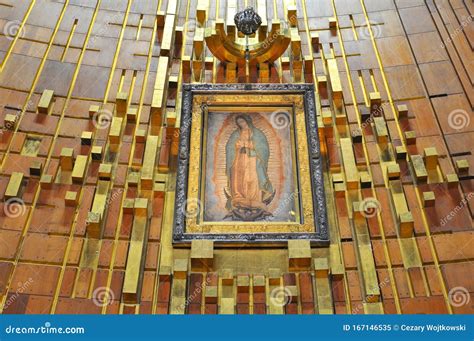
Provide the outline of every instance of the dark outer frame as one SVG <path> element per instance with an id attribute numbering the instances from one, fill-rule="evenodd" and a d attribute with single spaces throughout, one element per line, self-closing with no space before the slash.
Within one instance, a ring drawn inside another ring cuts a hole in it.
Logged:
<path id="1" fill-rule="evenodd" d="M 296 239 L 310 240 L 313 246 L 327 246 L 329 241 L 327 211 L 323 175 L 323 169 L 316 115 L 316 109 L 314 93 L 315 89 L 313 84 L 182 84 L 182 105 L 179 149 L 178 157 L 173 230 L 173 243 L 177 246 L 188 243 L 197 239 L 213 240 L 219 246 L 231 245 L 250 246 L 261 246 L 265 244 L 272 246 Z M 261 233 L 247 233 L 239 234 L 227 233 L 223 234 L 205 233 L 186 233 L 185 219 L 189 165 L 190 139 L 192 123 L 193 99 L 195 94 L 224 93 L 228 94 L 233 93 L 252 93 L 265 92 L 265 94 L 298 94 L 303 96 L 307 139 L 310 158 L 309 162 L 312 187 L 313 206 L 315 225 L 315 232 Z"/>

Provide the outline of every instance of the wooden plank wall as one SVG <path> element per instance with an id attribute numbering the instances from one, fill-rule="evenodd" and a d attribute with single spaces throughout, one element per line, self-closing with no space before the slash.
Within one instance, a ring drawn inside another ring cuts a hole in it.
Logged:
<path id="1" fill-rule="evenodd" d="M 288 9 L 296 6 L 298 27 L 305 64 L 303 81 L 316 83 L 322 148 L 327 161 L 326 178 L 332 245 L 326 250 L 313 250 L 314 268 L 310 271 L 288 271 L 288 250 L 216 250 L 222 262 L 211 272 L 191 271 L 187 265 L 188 252 L 171 249 L 175 142 L 180 121 L 180 86 L 186 82 L 239 82 L 206 48 L 202 59 L 193 58 L 193 45 L 201 43 L 202 26 L 196 18 L 225 19 L 245 2 L 237 0 L 24 0 L 0 0 L 0 202 L 0 311 L 4 313 L 100 313 L 104 314 L 229 313 L 326 313 L 349 314 L 378 313 L 474 313 L 473 246 L 474 185 L 473 52 L 474 45 L 473 2 L 458 0 L 310 0 L 258 1 L 268 20 L 286 18 Z M 269 79 L 261 80 L 253 73 L 252 81 L 295 82 L 286 54 L 270 68 Z M 259 257 L 271 259 L 272 267 L 260 262 L 252 268 L 238 265 Z M 274 301 L 274 288 L 285 288 L 286 299 L 284 306 Z"/>

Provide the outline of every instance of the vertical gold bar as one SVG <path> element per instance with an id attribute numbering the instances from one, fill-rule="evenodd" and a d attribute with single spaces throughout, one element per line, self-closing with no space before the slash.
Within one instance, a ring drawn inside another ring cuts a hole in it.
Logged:
<path id="1" fill-rule="evenodd" d="M 52 107 L 53 101 L 54 91 L 52 90 L 45 89 L 43 92 L 38 105 L 38 112 L 42 114 L 49 114 Z"/>
<path id="2" fill-rule="evenodd" d="M 141 175 L 141 188 L 147 190 L 152 190 L 153 188 L 154 177 L 158 146 L 159 136 L 148 136 L 145 150 L 143 159 L 143 163 Z"/>
<path id="3" fill-rule="evenodd" d="M 67 171 L 71 171 L 73 170 L 74 156 L 74 150 L 71 148 L 62 148 L 60 156 L 60 165 L 62 170 Z"/>
<path id="4" fill-rule="evenodd" d="M 314 262 L 315 280 L 317 305 L 319 314 L 333 314 L 330 284 L 329 281 L 329 263 L 327 258 L 315 258 Z"/>
<path id="5" fill-rule="evenodd" d="M 109 143 L 112 144 L 119 144 L 120 142 L 121 133 L 123 118 L 119 117 L 114 117 L 112 118 L 111 127 L 109 133 Z"/>
<path id="6" fill-rule="evenodd" d="M 170 0 L 168 1 L 167 12 L 165 13 L 175 15 L 177 14 L 178 6 L 178 0 Z"/>
<path id="7" fill-rule="evenodd" d="M 72 178 L 73 182 L 82 183 L 86 172 L 87 166 L 88 156 L 86 155 L 78 155 L 76 159 L 72 173 Z"/>
<path id="8" fill-rule="evenodd" d="M 24 174 L 19 172 L 13 172 L 10 178 L 4 195 L 6 199 L 14 198 L 19 196 L 20 192 L 20 190 L 24 176 Z"/>
<path id="9" fill-rule="evenodd" d="M 291 271 L 302 270 L 308 270 L 311 266 L 311 249 L 309 240 L 288 240 L 288 248 L 289 268 Z"/>
<path id="10" fill-rule="evenodd" d="M 348 189 L 355 189 L 359 188 L 360 177 L 357 169 L 352 147 L 352 142 L 350 138 L 341 138 L 340 140 L 342 156 L 343 163 L 344 167 L 344 171 L 346 179 L 346 185 Z"/>
<path id="11" fill-rule="evenodd" d="M 165 19 L 165 23 L 163 31 L 163 36 L 161 45 L 160 54 L 162 56 L 170 56 L 170 52 L 174 41 L 175 31 L 174 26 L 175 28 L 176 16 L 174 15 L 168 14 Z"/>
<path id="12" fill-rule="evenodd" d="M 342 86 L 340 78 L 336 59 L 332 58 L 328 59 L 327 60 L 328 72 L 329 74 L 332 93 L 332 96 L 335 103 L 338 107 L 343 104 L 342 103 Z"/>
<path id="13" fill-rule="evenodd" d="M 237 33 L 234 21 L 234 17 L 237 11 L 237 4 L 236 0 L 228 0 L 227 3 L 227 15 L 226 20 L 227 34 L 229 38 L 229 39 L 234 40 L 236 39 L 236 33 Z"/>
<path id="14" fill-rule="evenodd" d="M 388 132 L 387 128 L 386 123 L 383 117 L 374 117 L 374 122 L 377 139 L 378 144 L 379 143 L 387 143 L 388 141 Z"/>
<path id="15" fill-rule="evenodd" d="M 257 10 L 262 20 L 262 24 L 259 28 L 258 34 L 258 38 L 259 42 L 260 42 L 264 41 L 267 37 L 268 28 L 267 15 L 267 11 L 266 0 L 258 0 L 257 5 Z"/>
<path id="16" fill-rule="evenodd" d="M 128 252 L 127 263 L 125 273 L 123 289 L 123 301 L 126 303 L 130 303 L 134 304 L 139 303 L 146 255 L 146 245 L 148 221 L 148 199 L 139 198 L 135 200 L 134 218 L 130 244 Z"/>
<path id="17" fill-rule="evenodd" d="M 412 155 L 410 156 L 415 173 L 415 175 L 418 181 L 426 181 L 427 177 L 427 172 L 421 155 Z"/>
<path id="18" fill-rule="evenodd" d="M 89 237 L 94 238 L 100 238 L 101 234 L 102 224 L 103 217 L 105 216 L 105 212 L 107 208 L 108 192 L 109 192 L 110 182 L 106 181 L 99 180 L 97 184 L 91 211 L 89 213 L 87 224 L 87 233 Z"/>
<path id="19" fill-rule="evenodd" d="M 116 107 L 117 115 L 121 117 L 123 117 L 125 114 L 127 110 L 128 104 L 128 94 L 124 92 L 118 92 L 116 96 Z"/>
<path id="20" fill-rule="evenodd" d="M 204 25 L 206 21 L 207 17 L 207 10 L 209 6 L 209 0 L 198 0 L 197 8 L 196 13 L 197 21 L 198 21 L 200 25 Z"/>
<path id="21" fill-rule="evenodd" d="M 198 59 L 202 59 L 202 55 L 204 50 L 204 29 L 202 28 L 196 28 L 196 29 L 193 42 L 194 54 L 195 58 Z"/>

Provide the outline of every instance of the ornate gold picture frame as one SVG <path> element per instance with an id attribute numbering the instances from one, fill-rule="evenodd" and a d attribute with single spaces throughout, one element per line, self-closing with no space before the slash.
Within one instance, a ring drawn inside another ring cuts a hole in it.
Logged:
<path id="1" fill-rule="evenodd" d="M 293 239 L 308 239 L 317 244 L 328 244 L 328 231 L 321 156 L 320 152 L 313 84 L 229 84 L 215 85 L 183 85 L 183 95 L 178 163 L 173 237 L 175 243 L 189 242 L 195 239 L 210 239 L 217 242 L 249 244 L 259 242 L 272 244 Z"/>

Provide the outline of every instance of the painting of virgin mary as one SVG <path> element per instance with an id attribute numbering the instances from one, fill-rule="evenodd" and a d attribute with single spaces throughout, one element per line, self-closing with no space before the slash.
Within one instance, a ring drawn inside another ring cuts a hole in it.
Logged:
<path id="1" fill-rule="evenodd" d="M 261 220 L 273 215 L 266 209 L 275 196 L 275 191 L 270 180 L 267 172 L 270 155 L 270 150 L 267 138 L 264 133 L 253 125 L 252 118 L 248 115 L 242 114 L 235 117 L 235 129 L 230 136 L 226 144 L 226 165 L 227 185 L 224 189 L 227 200 L 226 207 L 228 213 L 225 219 L 249 221 Z"/>

